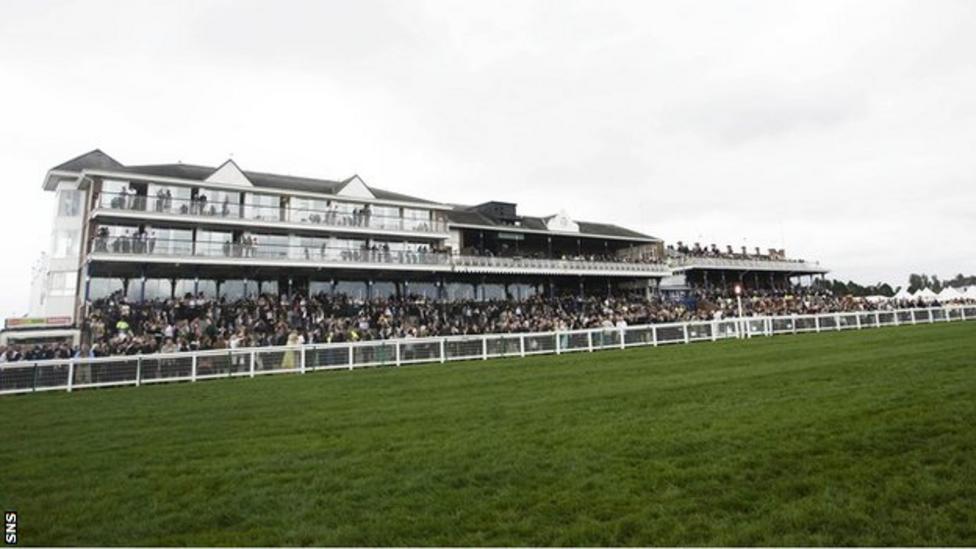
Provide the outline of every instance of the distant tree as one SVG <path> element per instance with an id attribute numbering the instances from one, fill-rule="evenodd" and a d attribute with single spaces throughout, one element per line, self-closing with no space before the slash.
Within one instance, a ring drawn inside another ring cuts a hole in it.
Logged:
<path id="1" fill-rule="evenodd" d="M 923 275 L 912 273 L 909 277 L 909 281 L 908 292 L 914 293 L 919 290 L 925 287 L 925 282 L 923 279 Z"/>

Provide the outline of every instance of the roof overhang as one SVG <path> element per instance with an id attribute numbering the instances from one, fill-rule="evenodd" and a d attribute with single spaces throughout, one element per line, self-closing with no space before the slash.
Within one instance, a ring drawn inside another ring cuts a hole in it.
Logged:
<path id="1" fill-rule="evenodd" d="M 55 191 L 59 183 L 68 180 L 76 180 L 81 174 L 80 172 L 76 172 L 63 170 L 50 170 L 47 174 L 42 185 L 43 190 L 48 191 Z"/>
<path id="2" fill-rule="evenodd" d="M 662 240 L 652 237 L 638 237 L 589 233 L 582 233 L 558 231 L 531 229 L 521 227 L 485 225 L 462 223 L 456 223 L 449 220 L 448 223 L 449 228 L 457 227 L 462 228 L 533 234 L 541 234 L 553 236 L 576 238 L 584 238 L 628 241 L 649 244 L 663 242 Z"/>

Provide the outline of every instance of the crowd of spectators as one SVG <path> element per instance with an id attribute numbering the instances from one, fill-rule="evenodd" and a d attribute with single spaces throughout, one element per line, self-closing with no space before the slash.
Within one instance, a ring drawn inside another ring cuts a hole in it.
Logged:
<path id="1" fill-rule="evenodd" d="M 738 302 L 729 292 L 699 290 L 676 299 L 632 295 L 608 297 L 533 297 L 523 300 L 457 301 L 437 301 L 415 296 L 355 300 L 343 294 L 300 295 L 291 297 L 268 295 L 233 301 L 189 295 L 176 299 L 129 302 L 120 294 L 91 303 L 85 325 L 86 343 L 76 348 L 61 344 L 0 348 L 0 362 L 57 358 L 164 353 L 184 351 L 387 339 L 495 333 L 521 333 L 730 318 L 738 315 Z M 800 290 L 753 292 L 741 300 L 744 316 L 806 314 L 877 310 L 934 305 L 920 302 L 877 302 L 808 288 Z"/>
<path id="2" fill-rule="evenodd" d="M 666 253 L 670 258 L 691 257 L 758 260 L 765 261 L 788 261 L 802 263 L 803 259 L 787 259 L 784 249 L 768 249 L 767 253 L 762 253 L 759 247 L 755 247 L 753 253 L 749 252 L 745 246 L 741 247 L 739 252 L 734 251 L 732 245 L 727 245 L 723 251 L 715 243 L 705 247 L 696 242 L 691 247 L 678 240 L 676 244 L 667 246 Z"/>

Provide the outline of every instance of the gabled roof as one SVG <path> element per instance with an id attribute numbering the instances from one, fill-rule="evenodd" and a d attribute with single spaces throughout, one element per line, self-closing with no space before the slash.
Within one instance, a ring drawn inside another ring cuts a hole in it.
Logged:
<path id="1" fill-rule="evenodd" d="M 95 149 L 58 165 L 51 169 L 51 171 L 79 172 L 85 169 L 114 169 L 123 167 L 123 165 L 99 149 Z"/>
<path id="2" fill-rule="evenodd" d="M 240 170 L 255 187 L 287 191 L 298 191 L 336 195 L 345 184 L 353 180 L 356 176 L 340 181 Z M 192 180 L 203 182 L 219 168 L 189 164 L 177 163 L 171 164 L 120 166 L 110 168 L 114 171 L 143 175 Z M 376 199 L 404 202 L 412 202 L 426 204 L 438 204 L 437 202 L 371 187 L 369 187 Z"/>

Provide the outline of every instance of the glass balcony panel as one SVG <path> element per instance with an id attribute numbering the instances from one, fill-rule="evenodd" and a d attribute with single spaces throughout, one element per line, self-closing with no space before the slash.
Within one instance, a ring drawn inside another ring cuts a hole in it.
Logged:
<path id="1" fill-rule="evenodd" d="M 433 220 L 434 214 L 429 210 L 347 203 L 300 197 L 292 197 L 287 207 L 282 205 L 280 196 L 246 193 L 241 205 L 240 193 L 208 189 L 200 191 L 199 196 L 191 198 L 188 193 L 177 193 L 161 186 L 150 185 L 148 195 L 139 195 L 132 191 L 123 193 L 121 188 L 101 192 L 96 201 L 96 208 L 106 210 L 136 211 L 183 216 L 237 219 L 267 222 L 276 222 L 397 231 L 447 233 L 447 224 L 441 219 Z"/>

